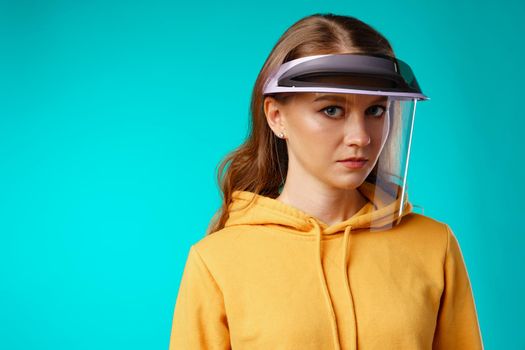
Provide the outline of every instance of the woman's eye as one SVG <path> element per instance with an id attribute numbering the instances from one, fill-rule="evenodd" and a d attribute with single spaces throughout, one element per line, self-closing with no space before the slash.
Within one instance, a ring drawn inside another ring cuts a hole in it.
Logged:
<path id="1" fill-rule="evenodd" d="M 382 116 L 386 110 L 387 109 L 383 106 L 379 105 L 376 105 L 369 107 L 366 112 L 368 114 L 378 117 Z"/>
<path id="2" fill-rule="evenodd" d="M 321 110 L 322 111 L 328 116 L 331 117 L 338 117 L 344 114 L 343 112 L 342 114 L 343 109 L 337 106 L 329 106 Z M 338 114 L 337 110 L 341 111 Z"/>

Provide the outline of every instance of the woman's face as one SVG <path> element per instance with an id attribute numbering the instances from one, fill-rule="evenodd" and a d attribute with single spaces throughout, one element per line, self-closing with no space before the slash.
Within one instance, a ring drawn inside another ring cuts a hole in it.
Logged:
<path id="1" fill-rule="evenodd" d="M 280 103 L 270 98 L 272 102 L 265 101 L 265 112 L 273 130 L 278 135 L 283 129 L 287 142 L 289 161 L 289 167 L 299 167 L 295 169 L 288 168 L 288 172 L 304 172 L 298 176 L 311 175 L 332 187 L 344 189 L 353 189 L 361 185 L 374 167 L 388 136 L 390 122 L 387 111 L 388 97 L 382 96 L 351 94 L 317 93 L 292 93 L 286 103 Z M 356 168 L 348 167 L 341 161 L 350 157 L 363 157 L 367 159 L 362 168 Z"/>

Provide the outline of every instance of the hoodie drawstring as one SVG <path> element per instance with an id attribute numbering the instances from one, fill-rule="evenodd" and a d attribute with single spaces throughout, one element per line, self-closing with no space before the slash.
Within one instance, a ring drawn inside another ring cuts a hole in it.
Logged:
<path id="1" fill-rule="evenodd" d="M 318 265 L 319 278 L 321 282 L 323 288 L 324 296 L 325 301 L 329 311 L 332 328 L 332 332 L 334 344 L 334 349 L 340 350 L 340 345 L 338 332 L 335 314 L 329 293 L 322 265 L 321 242 L 322 231 L 320 226 L 317 221 L 313 218 L 308 218 L 309 222 L 313 224 L 315 231 L 317 241 Z"/>
<path id="2" fill-rule="evenodd" d="M 348 297 L 351 305 L 351 311 L 353 318 L 351 323 L 352 327 L 352 331 L 354 343 L 352 345 L 351 349 L 357 349 L 357 323 L 352 292 L 351 291 L 348 274 L 348 261 L 349 257 L 348 253 L 348 249 L 350 237 L 350 232 L 353 226 L 349 225 L 345 228 L 343 242 L 343 272 L 345 285 L 348 293 Z"/>
<path id="3" fill-rule="evenodd" d="M 332 327 L 332 331 L 334 343 L 334 348 L 337 350 L 341 350 L 336 318 L 332 302 L 329 293 L 322 265 L 322 247 L 321 243 L 322 231 L 318 221 L 311 217 L 307 220 L 313 224 L 317 241 L 318 266 L 319 278 L 320 279 L 324 294 L 324 299 L 329 311 Z M 357 349 L 356 317 L 355 315 L 353 299 L 349 283 L 348 272 L 348 249 L 350 234 L 352 227 L 349 225 L 345 228 L 343 242 L 343 255 L 342 257 L 344 280 L 348 294 L 351 306 L 351 310 L 353 317 L 352 328 L 354 343 L 351 349 Z"/>

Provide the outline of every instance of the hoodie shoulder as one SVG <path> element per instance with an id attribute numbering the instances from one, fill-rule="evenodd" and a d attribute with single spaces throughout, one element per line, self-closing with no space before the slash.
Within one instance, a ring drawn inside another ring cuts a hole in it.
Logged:
<path id="1" fill-rule="evenodd" d="M 210 251 L 218 250 L 222 251 L 235 244 L 235 241 L 237 241 L 241 232 L 237 227 L 227 227 L 210 234 L 203 237 L 194 244 L 195 249 L 203 253 Z"/>
<path id="2" fill-rule="evenodd" d="M 411 220 L 415 222 L 413 223 L 419 225 L 424 226 L 430 228 L 437 228 L 441 227 L 447 224 L 443 222 L 428 216 L 426 216 L 422 214 L 412 212 L 408 214 L 402 219 L 407 221 Z"/>
<path id="3" fill-rule="evenodd" d="M 230 270 L 236 265 L 240 263 L 250 255 L 252 251 L 258 249 L 260 241 L 259 236 L 264 233 L 249 225 L 240 225 L 232 227 L 226 227 L 211 234 L 205 236 L 191 246 L 196 251 L 207 266 L 212 274 L 215 272 L 218 273 Z"/>
<path id="4" fill-rule="evenodd" d="M 406 230 L 409 235 L 420 242 L 425 246 L 434 247 L 434 248 L 438 247 L 440 252 L 443 254 L 446 252 L 451 230 L 448 224 L 439 220 L 417 213 L 411 213 L 402 218 L 402 224 L 400 228 Z"/>
<path id="5" fill-rule="evenodd" d="M 445 237 L 447 234 L 448 226 L 446 223 L 431 217 L 421 214 L 412 212 L 403 217 L 402 222 L 408 229 L 416 229 L 423 234 L 435 236 L 441 236 Z"/>

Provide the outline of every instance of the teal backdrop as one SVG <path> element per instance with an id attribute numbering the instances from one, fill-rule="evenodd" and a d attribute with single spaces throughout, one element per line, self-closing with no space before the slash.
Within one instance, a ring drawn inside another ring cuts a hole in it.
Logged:
<path id="1" fill-rule="evenodd" d="M 220 159 L 244 140 L 248 126 L 248 108 L 252 85 L 267 55 L 283 31 L 300 18 L 318 11 L 357 16 L 383 33 L 392 43 L 397 55 L 410 63 L 430 101 L 418 104 L 409 174 L 409 200 L 424 208 L 424 214 L 450 224 L 459 241 L 469 272 L 486 349 L 525 349 L 524 225 L 524 118 L 522 89 L 525 78 L 524 2 L 518 1 L 415 1 L 218 1 L 0 1 L 0 349 L 167 349 L 173 309 L 189 246 L 201 239 L 220 201 L 214 170 Z"/>

